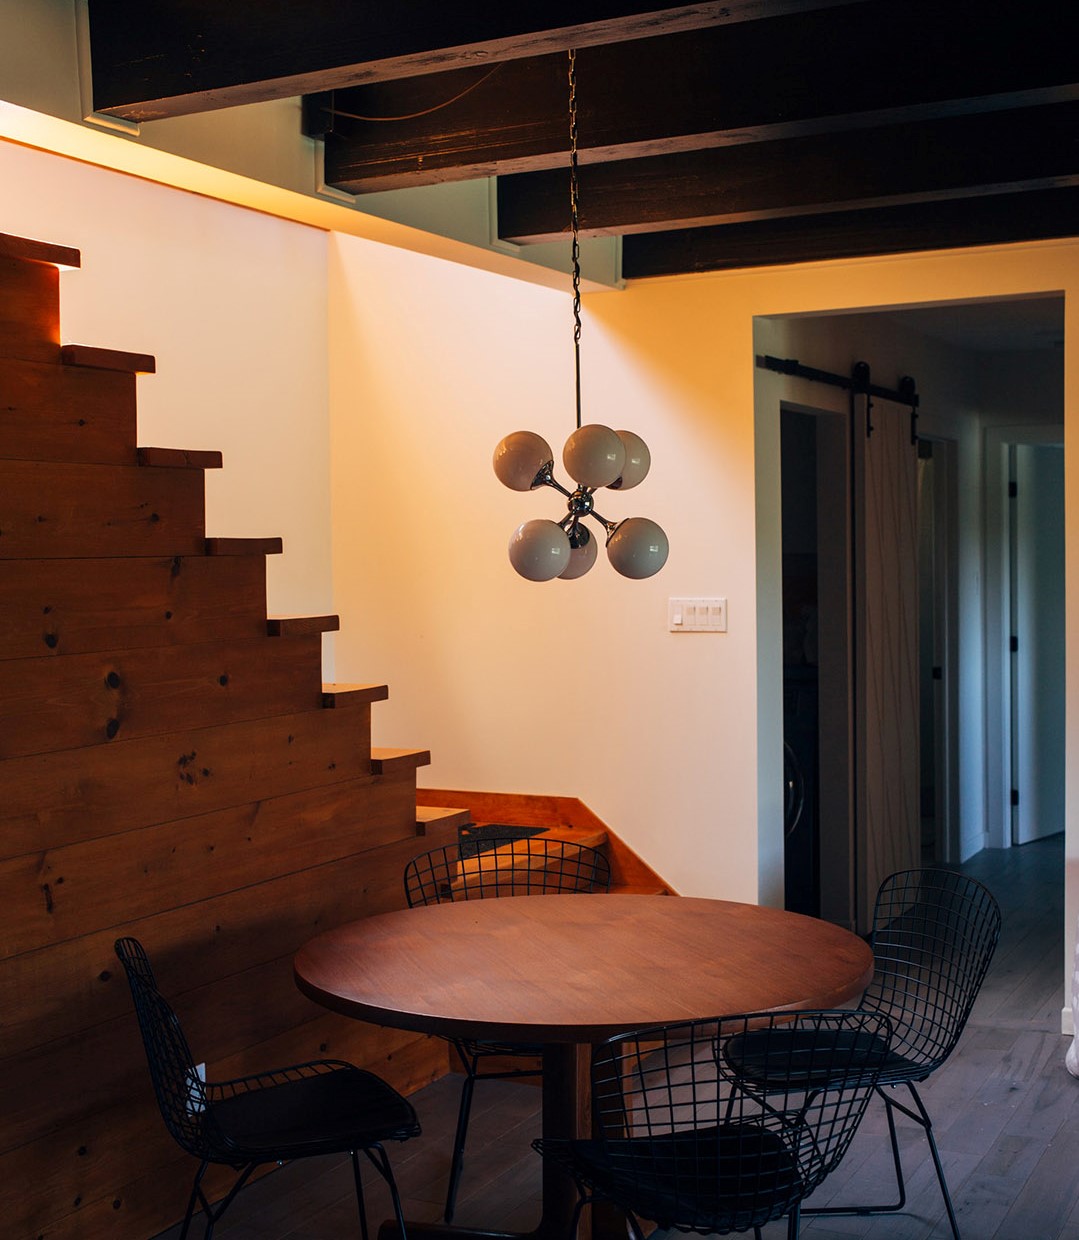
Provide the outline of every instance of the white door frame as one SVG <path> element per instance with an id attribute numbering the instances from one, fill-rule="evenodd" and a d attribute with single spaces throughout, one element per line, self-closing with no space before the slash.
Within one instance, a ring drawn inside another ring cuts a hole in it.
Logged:
<path id="1" fill-rule="evenodd" d="M 985 429 L 984 638 L 986 795 L 985 800 L 985 845 L 1002 849 L 1011 846 L 1011 675 L 1009 643 L 1010 601 L 1008 482 L 1007 448 L 1011 444 L 1062 444 L 1063 425 L 995 425 Z"/>

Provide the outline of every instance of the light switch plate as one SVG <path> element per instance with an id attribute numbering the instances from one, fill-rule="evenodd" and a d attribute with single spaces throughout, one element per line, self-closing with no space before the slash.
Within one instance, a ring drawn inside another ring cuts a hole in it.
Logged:
<path id="1" fill-rule="evenodd" d="M 727 631 L 727 600 L 723 598 L 711 597 L 707 598 L 668 598 L 668 627 L 670 632 L 711 632 L 715 633 Z"/>

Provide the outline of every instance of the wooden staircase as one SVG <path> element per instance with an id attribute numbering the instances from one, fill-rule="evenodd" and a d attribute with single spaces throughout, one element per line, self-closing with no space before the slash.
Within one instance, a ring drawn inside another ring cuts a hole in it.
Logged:
<path id="1" fill-rule="evenodd" d="M 444 807 L 468 808 L 476 826 L 499 824 L 509 826 L 540 827 L 546 837 L 566 840 L 598 849 L 606 855 L 611 865 L 611 894 L 671 895 L 674 890 L 579 799 L 556 796 L 512 794 L 440 789 L 425 789 L 422 795 Z M 523 864 L 528 864 L 528 854 L 526 848 L 521 850 Z"/>
<path id="2" fill-rule="evenodd" d="M 416 810 L 416 770 L 430 761 L 428 751 L 371 749 L 371 709 L 389 693 L 379 684 L 322 684 L 321 633 L 337 628 L 337 617 L 266 617 L 266 555 L 282 552 L 281 540 L 206 536 L 203 471 L 221 466 L 220 453 L 137 445 L 135 375 L 154 370 L 153 357 L 60 343 L 58 265 L 78 267 L 77 251 L 0 235 L 0 1060 L 0 1217 L 9 1236 L 146 1238 L 182 1216 L 192 1165 L 166 1135 L 155 1109 L 129 996 L 111 947 L 116 936 L 132 933 L 146 942 L 164 991 L 174 997 L 195 1053 L 218 1080 L 271 1064 L 330 1056 L 372 1066 L 408 1091 L 446 1071 L 443 1042 L 378 1028 L 326 1013 L 302 997 L 292 983 L 291 956 L 313 934 L 361 916 L 402 906 L 401 870 L 416 851 L 452 840 L 469 813 L 455 802 Z M 229 1177 L 210 1176 L 211 1197 Z"/>

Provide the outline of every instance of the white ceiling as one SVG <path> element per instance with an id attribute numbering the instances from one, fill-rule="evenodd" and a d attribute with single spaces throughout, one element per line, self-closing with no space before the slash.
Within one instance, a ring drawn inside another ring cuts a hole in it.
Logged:
<path id="1" fill-rule="evenodd" d="M 955 304 L 894 312 L 885 316 L 908 330 L 916 331 L 958 348 L 980 352 L 1059 350 L 1064 346 L 1064 300 L 1062 295 L 1011 300 Z"/>

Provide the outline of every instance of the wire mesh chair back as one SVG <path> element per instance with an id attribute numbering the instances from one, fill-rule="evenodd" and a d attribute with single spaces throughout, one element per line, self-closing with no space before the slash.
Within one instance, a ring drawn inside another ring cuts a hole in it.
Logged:
<path id="1" fill-rule="evenodd" d="M 523 839 L 496 837 L 485 841 L 488 847 L 472 856 L 462 856 L 460 843 L 426 852 L 409 862 L 404 873 L 405 894 L 409 907 L 498 897 L 579 892 L 604 892 L 610 888 L 610 867 L 607 858 L 595 848 L 568 841 L 535 836 Z"/>
<path id="2" fill-rule="evenodd" d="M 595 1182 L 601 1192 L 638 1216 L 654 1220 L 663 1229 L 722 1233 L 751 1230 L 790 1212 L 840 1161 L 862 1116 L 886 1058 L 890 1029 L 886 1016 L 846 1011 L 751 1015 L 692 1022 L 615 1038 L 597 1049 L 592 1068 L 592 1106 L 598 1133 L 598 1162 L 604 1169 Z M 755 1072 L 770 1082 L 766 1092 L 755 1088 L 724 1049 L 731 1038 L 743 1043 L 751 1032 Z"/>
<path id="3" fill-rule="evenodd" d="M 185 1150 L 201 1158 L 209 1155 L 207 1094 L 175 1012 L 159 992 L 146 952 L 138 940 L 129 937 L 116 940 L 115 951 L 124 967 L 130 987 L 146 1055 L 155 1096 L 163 1119 L 170 1134 Z"/>
<path id="4" fill-rule="evenodd" d="M 875 974 L 859 1006 L 889 1015 L 893 1028 L 893 1054 L 905 1061 L 908 1075 L 911 1064 L 929 1073 L 947 1059 L 960 1037 L 991 962 L 1000 933 L 1001 914 L 994 896 L 978 881 L 947 870 L 925 869 L 895 873 L 885 880 L 878 893 L 871 941 L 875 959 Z"/>

